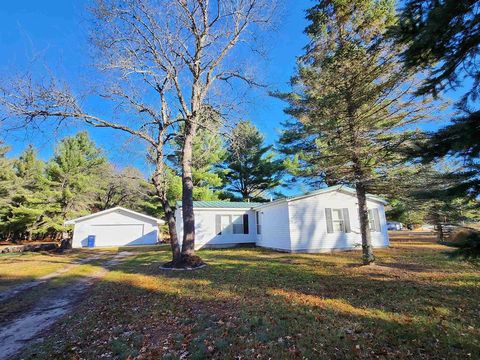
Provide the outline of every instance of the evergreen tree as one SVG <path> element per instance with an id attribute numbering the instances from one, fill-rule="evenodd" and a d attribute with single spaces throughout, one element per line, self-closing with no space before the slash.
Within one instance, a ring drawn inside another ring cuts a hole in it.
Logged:
<path id="1" fill-rule="evenodd" d="M 13 170 L 12 163 L 6 156 L 9 150 L 9 147 L 5 146 L 0 141 L 0 209 L 4 211 L 7 207 L 9 202 L 9 195 L 11 194 L 11 190 L 13 186 L 14 175 Z"/>
<path id="2" fill-rule="evenodd" d="M 355 0 L 346 2 L 342 0 L 320 0 L 317 5 L 310 9 L 307 17 L 311 24 L 305 29 L 311 40 L 305 55 L 300 59 L 298 73 L 292 80 L 295 92 L 281 95 L 291 106 L 285 111 L 301 123 L 293 129 L 299 133 L 293 138 L 297 145 L 301 141 L 309 141 L 298 158 L 308 163 L 315 162 L 316 166 L 312 169 L 313 175 L 321 176 L 329 183 L 345 183 L 354 186 L 357 194 L 364 264 L 372 263 L 374 259 L 368 222 L 368 211 L 366 203 L 366 193 L 399 161 L 398 149 L 414 136 L 415 132 L 405 132 L 405 128 L 423 118 L 425 107 L 413 97 L 414 83 L 411 72 L 402 71 L 399 60 L 400 48 L 385 36 L 387 30 L 395 21 L 394 1 L 385 0 Z M 281 138 L 286 147 L 288 137 L 292 138 L 292 129 L 287 129 L 287 134 Z"/>
<path id="3" fill-rule="evenodd" d="M 451 190 L 454 185 L 464 180 L 464 174 L 452 171 L 452 164 L 446 163 L 444 164 L 411 164 L 394 169 L 382 185 L 382 192 L 389 200 L 389 209 L 387 216 L 391 219 L 410 225 L 419 225 L 426 222 L 437 226 L 444 223 L 452 224 L 475 221 L 478 217 L 478 213 L 474 210 L 475 202 L 468 199 Z"/>
<path id="4" fill-rule="evenodd" d="M 240 121 L 232 131 L 229 142 L 227 156 L 225 161 L 220 167 L 221 169 L 220 174 L 223 179 L 225 191 L 229 197 L 234 198 L 239 197 L 243 200 L 263 201 L 266 192 L 272 190 L 279 185 L 283 174 L 283 166 L 281 160 L 275 159 L 275 155 L 272 151 L 272 146 L 268 146 L 264 145 L 264 137 L 256 127 L 250 121 Z"/>
<path id="5" fill-rule="evenodd" d="M 2 142 L 0 142 L 0 239 L 5 238 L 7 239 L 11 237 L 7 227 L 6 218 L 9 213 L 12 196 L 15 192 L 17 188 L 16 185 L 16 178 L 15 174 L 13 170 L 13 162 L 5 156 L 9 150 L 9 146 L 4 146 Z"/>
<path id="6" fill-rule="evenodd" d="M 9 213 L 5 221 L 8 228 L 14 239 L 26 239 L 30 240 L 36 235 L 45 231 L 43 225 L 49 222 L 47 218 L 52 209 L 52 194 L 49 188 L 49 184 L 44 175 L 44 165 L 42 161 L 38 159 L 35 149 L 30 145 L 14 162 L 14 169 L 16 176 L 16 183 L 17 189 L 12 196 Z"/>
<path id="7" fill-rule="evenodd" d="M 306 182 L 310 187 L 317 188 L 323 185 L 332 186 L 342 183 L 335 175 L 335 173 L 331 171 L 319 160 L 321 157 L 321 150 L 317 143 L 318 134 L 311 125 L 294 119 L 295 120 L 288 120 L 282 123 L 283 128 L 278 143 L 278 148 L 281 153 L 285 155 L 284 164 L 287 171 L 290 176 L 287 180 L 290 184 L 295 184 L 299 182 Z"/>
<path id="8" fill-rule="evenodd" d="M 408 68 L 419 68 L 431 70 L 431 74 L 419 90 L 420 94 L 431 93 L 435 95 L 447 89 L 461 90 L 468 83 L 462 80 L 468 78 L 472 80 L 471 87 L 466 89 L 464 96 L 458 105 L 463 114 L 453 119 L 452 123 L 436 132 L 428 134 L 427 141 L 423 143 L 414 155 L 422 157 L 424 161 L 435 161 L 445 156 L 462 158 L 466 167 L 464 181 L 452 185 L 451 189 L 460 195 L 471 194 L 473 199 L 480 194 L 480 141 L 480 112 L 475 104 L 480 92 L 480 72 L 478 65 L 480 50 L 480 18 L 478 14 L 480 2 L 471 0 L 406 0 L 398 24 L 393 30 L 399 43 L 408 45 L 402 57 Z"/>
<path id="9" fill-rule="evenodd" d="M 99 184 L 103 183 L 102 175 L 106 160 L 101 151 L 88 136 L 86 132 L 81 132 L 74 136 L 61 140 L 56 149 L 54 158 L 47 163 L 46 170 L 47 179 L 51 182 L 51 188 L 54 193 L 56 209 L 51 219 L 50 227 L 61 232 L 64 228 L 63 224 L 66 219 L 73 218 L 87 214 L 94 207 L 98 194 L 102 190 Z"/>

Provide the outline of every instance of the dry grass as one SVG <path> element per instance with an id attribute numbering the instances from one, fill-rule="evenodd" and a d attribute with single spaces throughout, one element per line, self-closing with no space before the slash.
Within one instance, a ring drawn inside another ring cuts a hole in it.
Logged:
<path id="1" fill-rule="evenodd" d="M 74 251 L 64 254 L 60 254 L 41 252 L 31 252 L 4 254 L 0 254 L 0 291 L 27 281 L 35 280 L 43 276 L 61 269 L 77 261 L 90 255 L 90 251 Z"/>
<path id="2" fill-rule="evenodd" d="M 69 265 L 91 256 L 100 256 L 100 258 L 106 258 L 110 254 L 114 254 L 120 251 L 151 251 L 169 248 L 164 245 L 162 246 L 136 247 L 118 247 L 91 249 L 76 249 L 63 253 L 35 252 L 12 253 L 0 254 L 0 291 L 3 291 L 11 287 L 28 281 L 35 280 L 43 276 L 61 269 Z"/>
<path id="3" fill-rule="evenodd" d="M 50 331 L 43 345 L 22 355 L 27 358 L 55 359 L 132 358 L 146 359 L 211 358 L 265 359 L 368 358 L 480 358 L 480 314 L 478 303 L 480 296 L 480 270 L 471 264 L 447 259 L 444 253 L 448 249 L 432 243 L 395 243 L 390 249 L 377 251 L 377 265 L 364 267 L 358 266 L 361 255 L 357 252 L 326 254 L 283 254 L 260 249 L 202 250 L 200 254 L 210 266 L 194 272 L 161 272 L 159 265 L 170 258 L 168 251 L 145 251 L 119 265 L 97 284 L 76 311 Z"/>

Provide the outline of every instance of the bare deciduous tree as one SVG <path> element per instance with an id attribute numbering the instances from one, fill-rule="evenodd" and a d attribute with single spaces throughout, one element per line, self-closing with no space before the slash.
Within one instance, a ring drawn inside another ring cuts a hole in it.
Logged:
<path id="1" fill-rule="evenodd" d="M 55 80 L 35 81 L 28 75 L 20 77 L 0 87 L 0 101 L 10 116 L 20 120 L 23 126 L 54 118 L 58 122 L 68 119 L 77 119 L 96 127 L 110 128 L 123 131 L 145 141 L 149 146 L 149 156 L 155 165 L 152 180 L 162 204 L 169 227 L 173 257 L 172 266 L 194 265 L 201 261 L 194 253 L 195 229 L 193 210 L 192 153 L 192 143 L 198 128 L 202 125 L 201 114 L 206 104 L 218 110 L 220 103 L 211 93 L 221 93 L 222 103 L 232 89 L 232 81 L 238 80 L 246 85 L 255 85 L 255 81 L 245 72 L 245 50 L 242 56 L 233 56 L 232 51 L 235 47 L 245 46 L 249 37 L 261 26 L 269 23 L 273 8 L 271 0 L 97 0 L 91 10 L 92 24 L 91 42 L 94 46 L 95 65 L 107 79 L 95 87 L 96 94 L 116 105 L 110 118 L 99 116 L 88 110 L 82 101 L 68 86 Z M 182 185 L 183 241 L 181 251 L 177 239 L 174 213 L 167 199 L 166 167 L 165 159 L 169 150 L 169 141 L 181 131 L 184 140 L 182 151 Z"/>

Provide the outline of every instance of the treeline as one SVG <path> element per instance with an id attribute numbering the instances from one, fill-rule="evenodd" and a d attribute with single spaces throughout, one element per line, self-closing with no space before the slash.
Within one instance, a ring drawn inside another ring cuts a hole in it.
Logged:
<path id="1" fill-rule="evenodd" d="M 58 238 L 69 228 L 64 225 L 65 220 L 117 206 L 122 206 L 154 216 L 163 216 L 163 212 L 150 179 L 133 165 L 119 170 L 107 158 L 104 151 L 95 144 L 84 131 L 74 136 L 65 138 L 58 143 L 53 156 L 47 161 L 40 160 L 34 147 L 30 145 L 16 158 L 7 158 L 9 146 L 0 146 L 0 238 L 13 241 L 52 238 Z M 264 137 L 254 125 L 247 121 L 240 121 L 228 135 L 220 136 L 209 129 L 201 129 L 194 140 L 193 178 L 195 186 L 194 200 L 266 201 L 271 197 L 278 197 L 280 186 L 296 186 L 300 182 L 314 183 L 324 181 L 326 174 L 316 170 L 309 160 L 313 158 L 302 143 L 292 143 L 289 137 L 293 129 L 301 135 L 299 130 L 285 125 L 276 150 L 270 145 L 265 145 Z M 478 202 L 455 189 L 467 176 L 446 165 L 441 171 L 433 164 L 404 164 L 390 169 L 388 177 L 377 176 L 376 181 L 369 184 L 369 190 L 386 197 L 390 202 L 388 209 L 388 218 L 410 225 L 449 223 L 475 221 L 479 219 Z M 181 145 L 178 141 L 172 142 L 172 155 L 169 162 L 170 170 L 165 180 L 168 184 L 170 202 L 173 207 L 181 198 L 180 155 L 178 150 Z M 329 185 L 341 184 L 330 176 Z"/>
<path id="2" fill-rule="evenodd" d="M 161 217 L 163 212 L 150 179 L 133 165 L 119 170 L 107 158 L 104 151 L 91 140 L 85 131 L 73 136 L 64 138 L 56 146 L 53 157 L 46 161 L 39 160 L 35 147 L 30 145 L 16 158 L 8 158 L 8 146 L 0 146 L 0 239 L 12 241 L 52 238 L 58 238 L 69 228 L 64 225 L 65 220 L 117 206 L 121 206 L 155 216 Z M 264 137 L 250 122 L 241 121 L 228 137 L 215 135 L 209 130 L 199 130 L 194 141 L 193 179 L 195 184 L 194 200 L 216 200 L 220 199 L 252 201 L 266 201 L 268 191 L 272 191 L 279 184 L 283 171 L 282 161 L 273 153 L 272 146 L 264 145 Z M 180 139 L 171 143 L 172 153 L 169 162 L 169 171 L 165 177 L 169 189 L 168 196 L 172 207 L 181 197 Z"/>
<path id="3" fill-rule="evenodd" d="M 8 146 L 0 147 L 0 238 L 11 241 L 51 238 L 56 239 L 67 229 L 64 225 L 65 220 L 74 218 L 119 205 L 152 214 L 158 213 L 152 187 L 136 167 L 127 167 L 121 170 L 116 169 L 107 159 L 104 152 L 91 140 L 84 131 L 74 136 L 65 138 L 56 145 L 53 157 L 46 161 L 39 160 L 35 147 L 30 145 L 16 159 L 7 158 Z"/>

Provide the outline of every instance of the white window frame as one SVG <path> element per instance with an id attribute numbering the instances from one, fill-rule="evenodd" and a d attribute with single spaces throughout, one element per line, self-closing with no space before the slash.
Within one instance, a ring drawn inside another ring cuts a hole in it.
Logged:
<path id="1" fill-rule="evenodd" d="M 381 232 L 381 228 L 380 223 L 377 223 L 377 218 L 379 222 L 380 220 L 380 213 L 377 207 L 372 209 L 368 209 L 368 219 L 369 231 L 372 232 Z M 375 216 L 375 212 L 377 212 L 377 217 Z"/>
<path id="2" fill-rule="evenodd" d="M 373 209 L 368 209 L 368 223 L 370 232 L 373 232 L 375 229 L 375 219 L 373 213 Z"/>
<path id="3" fill-rule="evenodd" d="M 334 233 L 345 233 L 345 221 L 343 217 L 343 209 L 332 208 L 332 221 L 333 229 Z M 337 225 L 339 229 L 337 229 L 336 225 Z M 336 215 L 338 216 L 336 218 L 335 214 Z"/>

